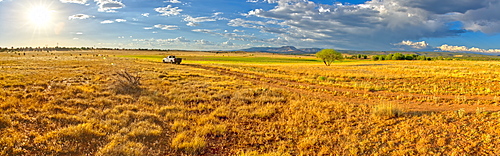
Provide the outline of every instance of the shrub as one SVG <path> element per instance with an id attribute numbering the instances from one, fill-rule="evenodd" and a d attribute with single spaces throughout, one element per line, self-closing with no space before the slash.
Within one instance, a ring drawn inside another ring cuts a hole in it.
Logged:
<path id="1" fill-rule="evenodd" d="M 319 76 L 318 79 L 318 80 L 325 81 L 327 78 L 323 76 Z"/>
<path id="2" fill-rule="evenodd" d="M 117 77 L 115 83 L 116 86 L 115 87 L 117 93 L 122 94 L 136 94 L 141 92 L 141 90 L 140 85 L 141 85 L 140 81 L 141 77 L 132 75 L 126 71 L 116 72 Z"/>

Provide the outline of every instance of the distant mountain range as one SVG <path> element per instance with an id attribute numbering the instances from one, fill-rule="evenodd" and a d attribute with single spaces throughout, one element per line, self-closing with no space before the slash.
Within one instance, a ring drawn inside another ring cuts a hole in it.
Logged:
<path id="1" fill-rule="evenodd" d="M 323 49 L 318 48 L 305 48 L 297 49 L 296 47 L 292 46 L 284 46 L 280 47 L 255 47 L 239 50 L 237 51 L 256 52 L 264 52 L 273 53 L 292 54 L 313 54 Z"/>

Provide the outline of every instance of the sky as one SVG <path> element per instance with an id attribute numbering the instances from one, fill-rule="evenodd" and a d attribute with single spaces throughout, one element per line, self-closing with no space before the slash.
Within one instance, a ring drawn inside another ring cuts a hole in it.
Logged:
<path id="1" fill-rule="evenodd" d="M 255 47 L 269 47 L 292 46 L 300 48 L 331 48 L 341 50 L 368 50 L 385 51 L 402 50 L 417 51 L 464 51 L 488 53 L 500 53 L 500 0 L 373 0 L 369 1 L 359 0 L 0 0 L 0 47 L 52 47 L 56 46 L 75 47 L 120 48 L 171 49 L 196 50 L 234 50 Z"/>

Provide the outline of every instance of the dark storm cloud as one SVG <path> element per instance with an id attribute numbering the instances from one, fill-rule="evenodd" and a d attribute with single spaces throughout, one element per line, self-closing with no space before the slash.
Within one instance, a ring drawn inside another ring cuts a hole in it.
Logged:
<path id="1" fill-rule="evenodd" d="M 443 14 L 447 13 L 454 12 L 464 13 L 470 10 L 474 10 L 486 7 L 487 6 L 491 3 L 495 1 L 496 0 L 408 0 L 404 1 L 401 1 L 401 4 L 410 7 L 423 9 L 433 13 L 439 14 Z"/>
<path id="2" fill-rule="evenodd" d="M 278 6 L 273 9 L 269 10 L 258 9 L 248 12 L 247 16 L 253 16 L 281 21 L 276 24 L 259 25 L 255 24 L 253 26 L 251 21 L 244 21 L 246 27 L 260 29 L 265 32 L 271 32 L 279 35 L 285 40 L 291 43 L 303 44 L 307 45 L 309 40 L 315 44 L 334 45 L 340 48 L 351 49 L 359 49 L 361 43 L 368 49 L 386 49 L 403 40 L 415 40 L 428 37 L 439 37 L 456 36 L 464 32 L 463 30 L 452 30 L 447 23 L 451 22 L 457 19 L 457 15 L 451 14 L 442 15 L 411 6 L 401 5 L 400 1 L 390 0 L 375 0 L 357 5 L 320 5 L 307 1 L 301 1 L 292 3 L 288 2 L 278 2 Z M 279 29 L 267 30 L 270 27 L 282 27 Z"/>

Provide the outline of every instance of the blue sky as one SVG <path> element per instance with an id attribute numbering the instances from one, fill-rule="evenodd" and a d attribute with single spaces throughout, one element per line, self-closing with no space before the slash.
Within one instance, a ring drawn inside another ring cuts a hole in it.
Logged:
<path id="1" fill-rule="evenodd" d="M 349 50 L 417 50 L 440 51 L 467 51 L 491 53 L 500 53 L 500 0 L 374 0 L 370 1 L 356 0 L 212 0 L 208 1 L 196 0 L 0 0 L 0 47 L 37 47 L 52 46 L 89 47 L 139 48 L 204 50 L 230 50 L 254 47 L 275 47 L 288 45 L 303 48 L 329 48 Z"/>

